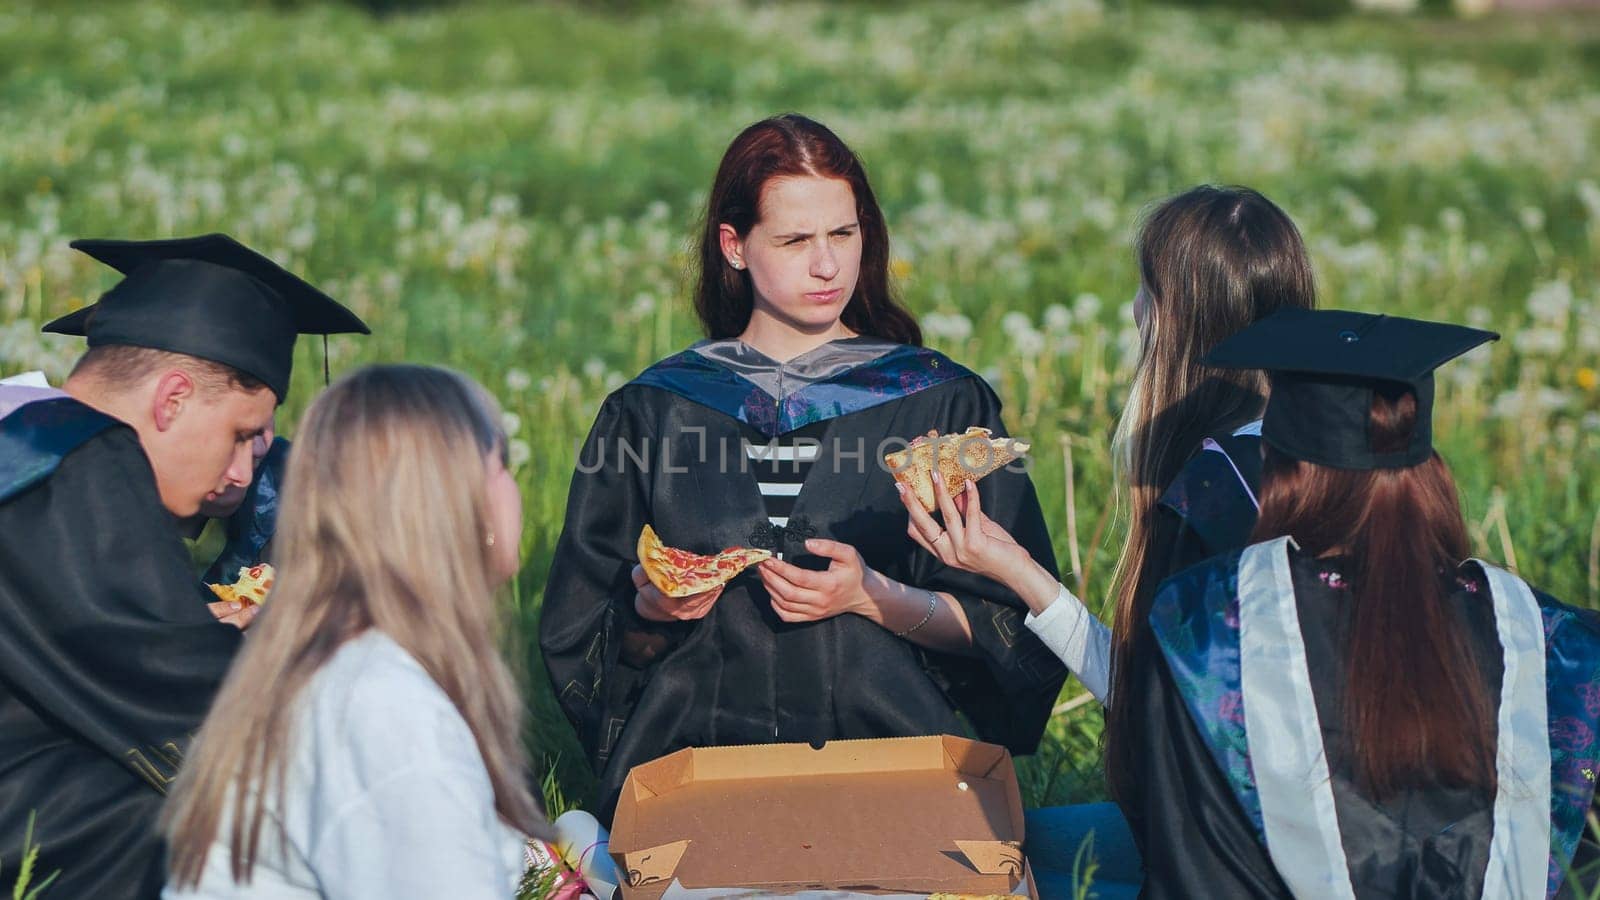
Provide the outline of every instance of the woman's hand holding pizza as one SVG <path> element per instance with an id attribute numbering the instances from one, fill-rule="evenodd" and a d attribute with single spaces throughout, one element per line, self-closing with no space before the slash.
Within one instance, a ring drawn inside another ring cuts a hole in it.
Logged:
<path id="1" fill-rule="evenodd" d="M 802 568 L 777 559 L 770 559 L 756 566 L 771 598 L 773 607 L 782 620 L 788 622 L 820 621 L 846 613 L 862 613 L 872 602 L 868 592 L 869 580 L 882 577 L 866 566 L 859 552 L 850 545 L 826 539 L 812 539 L 805 542 L 807 551 L 832 560 L 826 571 L 816 571 Z"/>
<path id="2" fill-rule="evenodd" d="M 646 574 L 642 565 L 636 565 L 632 571 L 632 580 L 636 589 L 634 607 L 639 617 L 656 622 L 693 621 L 705 617 L 723 592 L 725 584 L 717 586 L 708 591 L 679 598 L 669 597 L 653 584 Z"/>
<path id="3" fill-rule="evenodd" d="M 952 499 L 941 478 L 932 478 L 934 494 L 944 525 L 935 521 L 904 485 L 897 485 L 902 502 L 910 515 L 907 532 L 913 541 L 948 566 L 1003 581 L 1002 576 L 1016 571 L 1019 564 L 1031 558 L 1007 531 L 983 514 L 976 484 L 968 479 L 965 491 Z"/>
<path id="4" fill-rule="evenodd" d="M 902 502 L 909 513 L 908 534 L 917 544 L 948 566 L 991 578 L 1016 592 L 1036 615 L 1053 603 L 1061 587 L 1054 576 L 1037 562 L 1007 531 L 983 513 L 976 484 L 969 479 L 963 492 L 952 499 L 940 478 L 933 480 L 934 493 L 944 524 L 937 523 L 905 485 L 898 485 Z"/>

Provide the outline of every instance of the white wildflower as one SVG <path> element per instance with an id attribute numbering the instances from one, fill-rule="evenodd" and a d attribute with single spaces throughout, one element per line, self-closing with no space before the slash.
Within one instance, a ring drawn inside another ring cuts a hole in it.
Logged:
<path id="1" fill-rule="evenodd" d="M 630 314 L 635 319 L 643 319 L 653 314 L 657 307 L 657 298 L 649 292 L 641 292 L 635 295 L 630 308 Z"/>
<path id="2" fill-rule="evenodd" d="M 1569 283 L 1564 280 L 1555 280 L 1538 284 L 1530 294 L 1527 301 L 1528 310 L 1535 320 L 1544 323 L 1563 323 L 1573 303 L 1573 292 Z"/>
<path id="3" fill-rule="evenodd" d="M 506 372 L 505 379 L 507 389 L 515 393 L 524 392 L 532 383 L 532 378 L 527 372 L 519 368 L 511 368 Z"/>
<path id="4" fill-rule="evenodd" d="M 1565 344 L 1564 335 L 1561 331 L 1549 328 L 1526 328 L 1517 332 L 1512 339 L 1513 346 L 1522 353 L 1537 356 L 1553 356 L 1560 353 Z"/>
<path id="5" fill-rule="evenodd" d="M 1577 329 L 1577 335 L 1576 344 L 1579 350 L 1588 354 L 1600 354 L 1600 317 L 1600 313 L 1592 312 L 1582 318 Z"/>
<path id="6" fill-rule="evenodd" d="M 1012 311 L 1007 313 L 1002 317 L 1001 324 L 1002 331 L 1014 338 L 1018 334 L 1033 330 L 1032 322 L 1026 314 L 1018 311 Z"/>
<path id="7" fill-rule="evenodd" d="M 1585 208 L 1592 224 L 1600 226 L 1600 184 L 1592 180 L 1586 179 L 1579 182 L 1577 186 L 1578 195 Z"/>
<path id="8" fill-rule="evenodd" d="M 1531 232 L 1543 231 L 1546 221 L 1546 215 L 1542 208 L 1534 206 L 1527 206 L 1520 210 L 1519 218 L 1524 228 Z"/>
<path id="9" fill-rule="evenodd" d="M 1354 5 L 1357 9 L 1368 12 L 1395 14 L 1402 14 L 1414 12 L 1418 6 L 1418 0 L 1354 0 Z"/>
<path id="10" fill-rule="evenodd" d="M 1346 218 L 1355 230 L 1363 233 L 1372 231 L 1376 227 L 1378 220 L 1377 214 L 1357 196 L 1348 192 L 1344 192 L 1339 199 Z"/>
<path id="11" fill-rule="evenodd" d="M 1044 312 L 1043 319 L 1047 331 L 1054 333 L 1065 332 L 1071 328 L 1073 321 L 1072 311 L 1064 305 L 1059 303 L 1048 306 Z"/>
<path id="12" fill-rule="evenodd" d="M 490 216 L 497 218 L 512 218 L 518 215 L 520 208 L 520 199 L 514 194 L 500 193 L 491 198 L 489 205 Z"/>
<path id="13" fill-rule="evenodd" d="M 1466 222 L 1465 217 L 1461 210 L 1455 207 L 1446 207 L 1440 211 L 1439 216 L 1440 225 L 1448 232 L 1459 233 L 1464 230 Z"/>
<path id="14" fill-rule="evenodd" d="M 1548 387 L 1541 387 L 1531 391 L 1524 389 L 1514 389 L 1503 392 L 1494 399 L 1490 411 L 1490 416 L 1494 418 L 1519 418 L 1526 415 L 1544 415 L 1561 410 L 1570 404 L 1572 398 L 1569 393 Z"/>
<path id="15" fill-rule="evenodd" d="M 509 411 L 503 411 L 501 419 L 502 430 L 508 435 L 515 435 L 520 433 L 521 425 L 521 418 L 517 413 Z"/>
<path id="16" fill-rule="evenodd" d="M 527 441 L 518 438 L 510 440 L 507 446 L 509 468 L 513 471 L 519 470 L 523 466 L 531 459 L 531 449 Z"/>
<path id="17" fill-rule="evenodd" d="M 1118 223 L 1119 219 L 1117 206 L 1113 202 L 1104 197 L 1090 197 L 1081 204 L 1080 211 L 1083 218 L 1101 231 L 1111 231 Z"/>
<path id="18" fill-rule="evenodd" d="M 583 364 L 582 369 L 584 376 L 591 380 L 597 381 L 604 377 L 606 370 L 605 362 L 600 357 L 589 357 Z"/>
<path id="19" fill-rule="evenodd" d="M 931 337 L 958 342 L 967 340 L 972 335 L 973 325 L 969 318 L 959 313 L 949 314 L 931 313 L 923 318 L 922 325 L 925 332 Z"/>
<path id="20" fill-rule="evenodd" d="M 1074 300 L 1073 309 L 1074 316 L 1081 321 L 1088 321 L 1096 319 L 1102 307 L 1102 301 L 1096 294 L 1084 292 L 1078 295 Z"/>
<path id="21" fill-rule="evenodd" d="M 1035 329 L 1031 325 L 1024 329 L 1010 334 L 1013 346 L 1018 354 L 1025 359 L 1032 359 L 1037 357 L 1045 350 L 1046 342 L 1044 334 Z"/>

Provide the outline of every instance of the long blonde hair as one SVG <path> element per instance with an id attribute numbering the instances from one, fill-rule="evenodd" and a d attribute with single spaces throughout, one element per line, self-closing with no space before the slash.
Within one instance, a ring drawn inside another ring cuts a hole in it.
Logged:
<path id="1" fill-rule="evenodd" d="M 170 846 L 169 879 L 183 887 L 198 885 L 210 845 L 226 821 L 234 881 L 249 881 L 273 799 L 281 807 L 300 694 L 344 642 L 372 627 L 381 631 L 414 657 L 456 706 L 477 741 L 502 820 L 530 834 L 544 834 L 544 818 L 528 787 L 526 754 L 521 741 L 524 710 L 513 676 L 495 646 L 501 631 L 490 547 L 485 457 L 505 445 L 496 406 L 486 392 L 464 376 L 432 366 L 390 365 L 364 368 L 335 383 L 311 405 L 299 427 L 287 474 L 276 541 L 277 585 L 224 683 L 174 789 L 163 819 Z"/>
<path id="2" fill-rule="evenodd" d="M 1106 712 L 1106 762 L 1109 787 L 1119 798 L 1138 773 L 1133 772 L 1129 728 L 1136 713 L 1127 662 L 1137 654 L 1151 651 L 1147 621 L 1152 595 L 1172 562 L 1164 553 L 1177 537 L 1157 509 L 1160 497 L 1207 436 L 1258 418 L 1264 406 L 1268 383 L 1261 371 L 1214 369 L 1201 363 L 1218 342 L 1280 309 L 1314 307 L 1314 281 L 1309 256 L 1297 228 L 1283 211 L 1256 191 L 1240 187 L 1198 186 L 1159 203 L 1144 218 L 1136 241 L 1142 287 L 1148 299 L 1139 360 L 1131 391 L 1114 437 L 1114 459 L 1119 472 L 1118 487 L 1128 501 L 1129 531 L 1115 574 L 1111 705 Z"/>

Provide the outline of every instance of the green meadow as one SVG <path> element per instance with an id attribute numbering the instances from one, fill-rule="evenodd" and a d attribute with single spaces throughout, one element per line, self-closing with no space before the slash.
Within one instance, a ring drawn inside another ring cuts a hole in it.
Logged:
<path id="1" fill-rule="evenodd" d="M 0 376 L 38 367 L 61 379 L 81 345 L 36 334 L 41 322 L 91 301 L 112 279 L 66 246 L 73 237 L 151 237 L 225 230 L 319 283 L 374 325 L 371 338 L 331 340 L 334 373 L 374 360 L 443 362 L 480 378 L 504 404 L 526 507 L 525 567 L 513 590 L 533 712 L 530 745 L 566 802 L 585 803 L 593 782 L 545 680 L 533 636 L 578 447 L 605 393 L 698 336 L 687 302 L 692 240 L 719 154 L 742 125 L 779 111 L 802 111 L 831 125 L 862 154 L 890 224 L 897 286 L 936 347 L 985 375 L 1005 399 L 1010 430 L 1035 443 L 1034 473 L 1068 582 L 1094 608 L 1107 593 L 1121 535 L 1108 446 L 1138 347 L 1129 307 L 1138 284 L 1129 238 L 1144 206 L 1196 182 L 1244 183 L 1264 191 L 1296 218 L 1313 250 L 1323 305 L 1471 322 L 1506 336 L 1442 371 L 1437 434 L 1460 482 L 1477 549 L 1566 600 L 1600 608 L 1600 16 L 1454 18 L 1363 16 L 1309 22 L 1091 0 L 816 5 L 703 0 L 681 4 L 462 4 L 379 18 L 342 4 L 21 2 L 0 7 Z M 1099 713 L 1070 682 L 1041 753 L 1020 766 L 1030 804 L 1099 800 Z M 321 383 L 322 344 L 302 341 L 294 393 L 278 421 L 286 433 Z"/>

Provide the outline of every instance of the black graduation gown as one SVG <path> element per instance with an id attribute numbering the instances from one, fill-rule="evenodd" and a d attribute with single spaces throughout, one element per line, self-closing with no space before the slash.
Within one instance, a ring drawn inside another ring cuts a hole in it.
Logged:
<path id="1" fill-rule="evenodd" d="M 37 811 L 36 842 L 42 846 L 35 883 L 59 868 L 61 875 L 45 896 L 57 898 L 156 898 L 163 884 L 163 846 L 155 822 L 163 797 L 241 639 L 238 630 L 214 621 L 171 516 L 161 505 L 152 470 L 133 429 L 115 423 L 66 453 L 53 473 L 0 503 L 0 862 L 0 893 L 9 896 L 29 811 Z M 27 453 L 49 437 L 18 430 L 25 407 L 0 422 L 0 455 Z M 75 418 L 98 415 L 79 405 Z"/>
<path id="2" fill-rule="evenodd" d="M 541 647 L 555 689 L 601 781 L 600 817 L 609 819 L 622 783 L 631 767 L 685 747 L 900 736 L 966 731 L 958 710 L 982 738 L 1025 754 L 1034 750 L 1066 674 L 1065 668 L 1024 626 L 1025 604 L 989 579 L 945 567 L 910 541 L 894 482 L 875 455 L 886 438 L 908 439 L 934 429 L 947 434 L 978 425 L 1005 436 L 998 399 L 982 380 L 968 373 L 862 410 L 825 418 L 822 449 L 796 499 L 784 541 L 787 561 L 820 570 L 827 562 L 803 551 L 804 536 L 828 538 L 854 545 L 869 566 L 903 583 L 954 594 L 971 624 L 975 640 L 970 657 L 928 652 L 857 615 L 787 625 L 777 618 L 758 576 L 749 571 L 732 581 L 706 619 L 657 627 L 635 616 L 631 576 L 640 529 L 649 522 L 667 544 L 703 554 L 749 543 L 768 519 L 754 474 L 740 472 L 740 421 L 710 403 L 645 383 L 628 384 L 606 399 L 581 455 L 542 608 Z M 983 480 L 983 507 L 1052 572 L 1055 560 L 1033 485 L 1024 473 L 1001 470 Z M 644 665 L 630 665 L 621 647 L 648 634 L 660 649 Z M 632 448 L 654 448 L 653 467 L 620 462 L 619 439 Z"/>
<path id="3" fill-rule="evenodd" d="M 1209 438 L 1221 450 L 1198 448 L 1159 499 L 1153 538 L 1154 546 L 1162 549 L 1163 577 L 1168 577 L 1213 556 L 1246 547 L 1257 517 L 1256 499 L 1262 466 L 1260 437 L 1256 434 L 1220 431 Z M 1130 695 L 1137 708 L 1149 710 L 1131 722 L 1131 743 L 1142 750 L 1148 747 L 1155 724 L 1171 731 L 1177 724 L 1165 720 L 1150 661 L 1161 653 L 1146 627 L 1139 632 L 1129 663 Z M 1162 839 L 1145 831 L 1148 822 L 1171 811 L 1164 798 L 1173 787 L 1151 778 L 1142 778 L 1128 785 L 1116 799 L 1144 858 L 1173 851 L 1157 845 Z M 1170 823 L 1179 830 L 1192 827 L 1193 822 Z M 1181 716 L 1184 712 L 1181 704 L 1169 711 Z"/>
<path id="4" fill-rule="evenodd" d="M 1323 576 L 1339 572 L 1338 564 L 1292 552 L 1291 568 L 1314 699 L 1332 779 L 1336 815 L 1357 898 L 1479 898 L 1493 829 L 1493 797 L 1465 789 L 1437 786 L 1407 790 L 1380 804 L 1370 801 L 1356 786 L 1339 712 L 1339 697 L 1346 670 L 1342 649 L 1348 625 L 1347 590 Z M 1135 743 L 1135 766 L 1143 778 L 1134 827 L 1145 865 L 1142 898 L 1290 898 L 1289 893 L 1190 713 L 1160 649 L 1135 658 L 1132 700 L 1144 739 Z M 1498 710 L 1503 661 L 1487 589 L 1474 573 L 1451 598 L 1467 629 L 1473 658 L 1491 699 L 1491 716 Z M 1556 601 L 1535 592 L 1541 607 Z"/>

